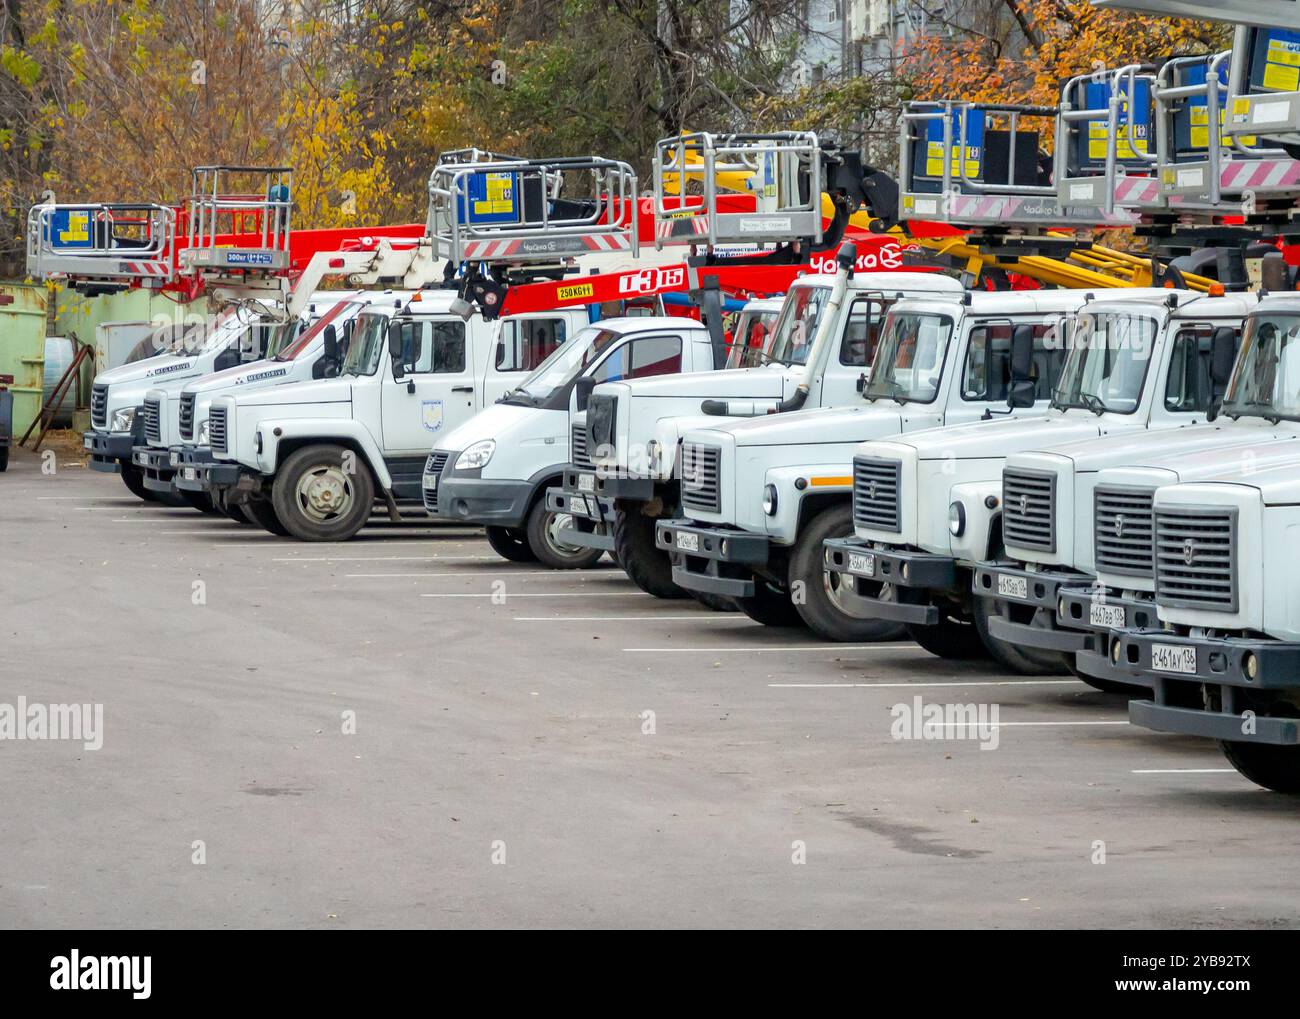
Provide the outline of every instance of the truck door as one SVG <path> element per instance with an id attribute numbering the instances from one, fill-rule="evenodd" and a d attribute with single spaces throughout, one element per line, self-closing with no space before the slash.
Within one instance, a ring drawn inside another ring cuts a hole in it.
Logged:
<path id="1" fill-rule="evenodd" d="M 828 354 L 821 386 L 819 405 L 824 407 L 853 406 L 861 399 L 862 386 L 869 373 L 888 305 L 876 298 L 862 296 L 853 299 L 845 316 L 840 337 Z"/>
<path id="2" fill-rule="evenodd" d="M 396 366 L 382 365 L 381 421 L 384 456 L 425 456 L 440 434 L 451 430 L 469 419 L 476 411 L 475 376 L 469 352 L 468 329 L 473 327 L 457 317 L 417 317 L 401 321 L 402 339 L 402 377 L 394 378 Z"/>
<path id="3" fill-rule="evenodd" d="M 1001 414 L 1006 411 L 1010 379 L 1010 352 L 1013 327 L 1026 323 L 1008 320 L 975 322 L 968 331 L 965 353 L 960 365 L 960 378 L 950 391 L 944 421 L 946 426 L 984 419 L 986 410 Z M 1046 407 L 1066 357 L 1066 344 L 1060 340 L 1064 334 L 1065 320 L 1034 323 L 1034 358 L 1035 406 L 1031 412 L 1042 412 Z"/>

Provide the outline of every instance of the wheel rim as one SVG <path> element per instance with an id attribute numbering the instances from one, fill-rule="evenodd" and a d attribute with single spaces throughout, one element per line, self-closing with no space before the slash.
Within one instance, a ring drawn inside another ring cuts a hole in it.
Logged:
<path id="1" fill-rule="evenodd" d="M 560 538 L 560 531 L 572 527 L 573 519 L 571 514 L 556 512 L 549 515 L 543 530 L 547 544 L 554 553 L 565 558 L 575 558 L 586 552 L 585 548 L 565 542 Z"/>
<path id="2" fill-rule="evenodd" d="M 296 502 L 300 510 L 307 518 L 316 522 L 325 522 L 346 514 L 353 504 L 354 492 L 350 478 L 339 466 L 324 464 L 310 469 L 300 477 L 295 488 Z"/>

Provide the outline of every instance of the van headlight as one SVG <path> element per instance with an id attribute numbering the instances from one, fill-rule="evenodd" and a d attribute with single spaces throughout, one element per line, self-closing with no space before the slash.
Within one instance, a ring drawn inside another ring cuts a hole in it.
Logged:
<path id="1" fill-rule="evenodd" d="M 136 413 L 136 407 L 125 407 L 114 410 L 111 420 L 110 427 L 110 431 L 119 432 L 131 431 Z"/>
<path id="2" fill-rule="evenodd" d="M 778 492 L 777 487 L 770 483 L 764 486 L 762 501 L 762 508 L 764 513 L 769 516 L 775 516 L 778 505 Z"/>
<path id="3" fill-rule="evenodd" d="M 964 508 L 964 504 L 960 501 L 955 501 L 950 504 L 949 511 L 949 529 L 952 536 L 957 537 L 961 537 L 965 531 L 966 521 L 966 513 Z"/>
<path id="4" fill-rule="evenodd" d="M 206 417 L 199 425 L 195 437 L 195 443 L 199 445 L 205 445 L 209 443 L 209 422 Z"/>
<path id="5" fill-rule="evenodd" d="M 475 442 L 463 451 L 458 458 L 455 465 L 456 470 L 469 470 L 480 469 L 487 465 L 493 456 L 496 444 L 494 440 L 489 439 Z"/>

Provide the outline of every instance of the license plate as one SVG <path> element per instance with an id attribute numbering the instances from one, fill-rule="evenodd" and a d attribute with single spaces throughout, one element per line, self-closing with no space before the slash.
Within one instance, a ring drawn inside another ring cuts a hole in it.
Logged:
<path id="1" fill-rule="evenodd" d="M 187 468 L 182 468 L 181 473 L 183 480 L 190 481 L 198 481 L 198 473 L 196 469 L 191 467 L 185 467 Z"/>
<path id="2" fill-rule="evenodd" d="M 849 553 L 848 558 L 848 571 L 853 574 L 869 577 L 873 577 L 875 573 L 875 554 L 863 553 Z"/>
<path id="3" fill-rule="evenodd" d="M 1151 646 L 1151 665 L 1154 670 L 1164 672 L 1195 675 L 1197 668 L 1196 648 L 1192 646 L 1157 644 Z"/>
<path id="4" fill-rule="evenodd" d="M 169 462 L 172 467 L 178 466 L 179 462 L 179 454 L 174 452 L 169 454 Z"/>
<path id="5" fill-rule="evenodd" d="M 88 450 L 93 448 L 93 438 L 85 438 L 83 441 L 84 448 Z"/>
<path id="6" fill-rule="evenodd" d="M 678 532 L 676 536 L 676 547 L 681 550 L 691 552 L 698 552 L 699 548 L 699 537 L 697 534 L 685 532 Z"/>
<path id="7" fill-rule="evenodd" d="M 430 474 L 423 474 L 423 487 L 428 490 L 436 491 L 438 479 L 438 475 Z"/>
<path id="8" fill-rule="evenodd" d="M 1028 595 L 1028 585 L 1027 578 L 1001 574 L 997 577 L 997 591 L 1000 596 L 1009 598 L 1026 599 Z"/>
<path id="9" fill-rule="evenodd" d="M 574 494 L 570 494 L 568 500 L 568 506 L 571 513 L 576 513 L 585 516 L 589 515 L 589 510 L 585 496 Z"/>
<path id="10" fill-rule="evenodd" d="M 1101 604 L 1091 604 L 1089 614 L 1090 622 L 1093 626 L 1110 629 L 1120 629 L 1126 625 L 1126 617 L 1124 608 L 1119 606 L 1112 606 Z"/>
<path id="11" fill-rule="evenodd" d="M 581 474 L 577 476 L 578 486 L 578 490 L 582 492 L 594 492 L 594 488 L 595 476 L 591 474 Z"/>

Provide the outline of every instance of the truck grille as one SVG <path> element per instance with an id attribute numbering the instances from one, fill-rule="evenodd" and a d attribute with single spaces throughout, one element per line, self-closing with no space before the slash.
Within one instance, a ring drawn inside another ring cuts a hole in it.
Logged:
<path id="1" fill-rule="evenodd" d="M 1003 469 L 1003 534 L 1005 546 L 1051 552 L 1055 550 L 1056 472 Z"/>
<path id="2" fill-rule="evenodd" d="M 423 473 L 440 476 L 450 456 L 448 451 L 435 451 L 428 456 Z M 436 514 L 438 507 L 438 489 L 431 490 L 422 487 L 423 503 L 427 512 Z"/>
<path id="3" fill-rule="evenodd" d="M 211 448 L 214 452 L 224 453 L 228 451 L 227 444 L 227 410 L 224 406 L 210 409 L 209 414 L 209 440 Z"/>
<path id="4" fill-rule="evenodd" d="M 684 507 L 715 513 L 720 511 L 720 468 L 721 450 L 717 447 L 683 443 L 681 450 L 682 478 L 682 502 Z"/>
<path id="5" fill-rule="evenodd" d="M 107 429 L 107 417 L 108 387 L 105 383 L 92 386 L 91 403 L 91 419 L 93 428 Z"/>
<path id="6" fill-rule="evenodd" d="M 1158 510 L 1155 515 L 1155 558 L 1156 600 L 1159 605 L 1206 609 L 1234 613 L 1237 607 L 1236 561 L 1236 514 L 1234 510 L 1187 508 L 1174 510 Z"/>
<path id="7" fill-rule="evenodd" d="M 574 465 L 580 467 L 592 467 L 593 463 L 588 455 L 586 429 L 585 424 L 573 424 L 571 431 L 571 441 L 570 462 Z"/>
<path id="8" fill-rule="evenodd" d="M 893 532 L 900 532 L 901 474 L 901 463 L 897 461 L 863 457 L 855 457 L 853 475 L 853 517 L 855 526 Z"/>
<path id="9" fill-rule="evenodd" d="M 1149 577 L 1153 576 L 1153 505 L 1154 489 L 1144 488 L 1100 486 L 1094 492 L 1094 546 L 1097 571 L 1130 576 Z"/>
<path id="10" fill-rule="evenodd" d="M 154 397 L 145 400 L 143 405 L 144 425 L 144 432 L 147 443 L 161 443 L 161 410 L 160 401 Z"/>
<path id="11" fill-rule="evenodd" d="M 180 397 L 179 408 L 179 430 L 181 439 L 185 441 L 193 441 L 193 436 L 195 401 L 196 397 L 194 393 L 183 392 Z"/>

